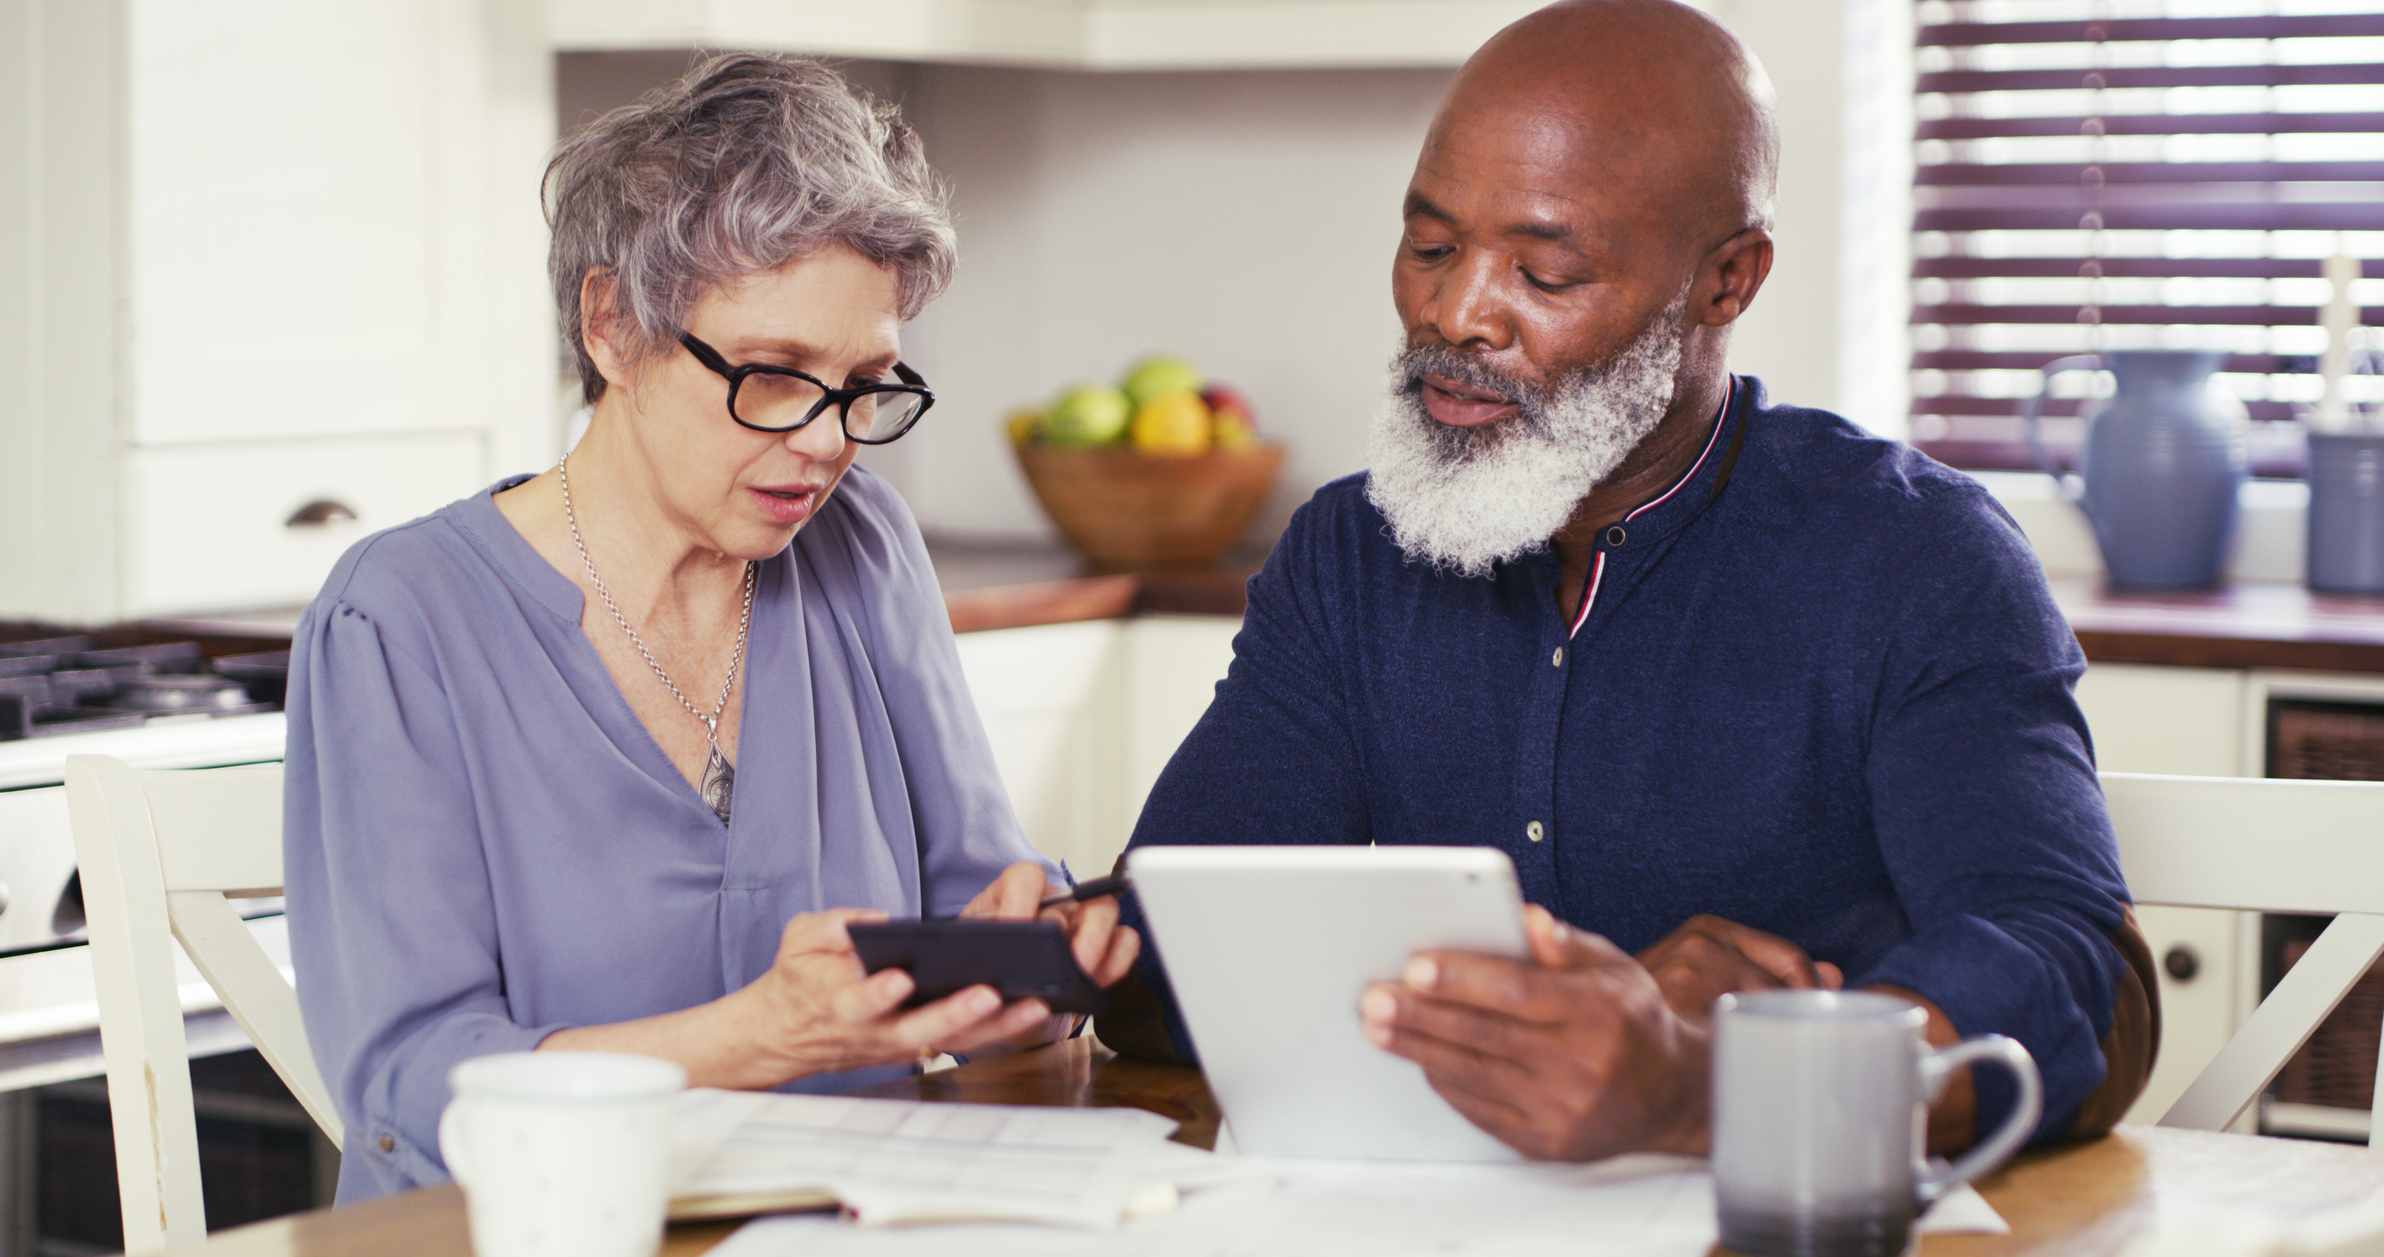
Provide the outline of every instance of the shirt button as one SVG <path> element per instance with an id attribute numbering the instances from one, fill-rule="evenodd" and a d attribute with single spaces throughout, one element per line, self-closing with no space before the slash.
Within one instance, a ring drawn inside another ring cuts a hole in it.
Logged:
<path id="1" fill-rule="evenodd" d="M 1560 668 L 1563 665 L 1565 653 L 1563 647 L 1559 646 L 1554 651 L 1552 658 L 1552 666 Z"/>
<path id="2" fill-rule="evenodd" d="M 387 1153 L 394 1151 L 395 1144 L 392 1137 L 385 1134 L 376 1139 L 376 1144 L 380 1151 Z"/>
<path id="3" fill-rule="evenodd" d="M 1536 843 L 1541 842 L 1544 837 L 1544 830 L 1541 822 L 1535 820 L 1528 823 L 1526 827 L 1526 835 L 1529 841 Z"/>

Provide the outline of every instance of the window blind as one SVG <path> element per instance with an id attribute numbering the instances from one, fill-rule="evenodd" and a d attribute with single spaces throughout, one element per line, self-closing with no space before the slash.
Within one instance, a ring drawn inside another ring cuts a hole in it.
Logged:
<path id="1" fill-rule="evenodd" d="M 2352 292 L 2366 326 L 2384 325 L 2384 3 L 2324 0 L 1918 0 L 1911 333 L 1914 442 L 1957 467 L 2030 467 L 2018 416 L 2043 364 L 2065 354 L 2124 349 L 2207 349 L 2225 354 L 2217 385 L 2243 399 L 2255 421 L 2254 472 L 2298 475 L 2301 445 L 2295 407 L 2319 400 L 2320 309 L 2334 292 L 2321 268 L 2336 253 L 2367 259 Z M 2047 406 L 2046 437 L 2058 460 L 2074 459 L 2083 376 Z"/>

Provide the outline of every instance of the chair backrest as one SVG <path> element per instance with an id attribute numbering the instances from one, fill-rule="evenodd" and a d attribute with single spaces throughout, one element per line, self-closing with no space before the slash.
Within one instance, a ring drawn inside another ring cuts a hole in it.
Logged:
<path id="1" fill-rule="evenodd" d="M 2101 777 L 2130 891 L 2138 903 L 2271 912 L 2334 914 L 2334 920 L 2170 1108 L 2160 1124 L 2210 1130 L 2224 1129 L 2255 1100 L 2384 951 L 2384 783 L 2105 774 Z M 2371 1122 L 2371 1146 L 2384 1146 L 2384 1122 Z M 2384 1052 L 2377 1073 L 2384 1080 Z"/>
<path id="2" fill-rule="evenodd" d="M 194 1112 L 173 941 L 186 953 L 248 1037 L 335 1145 L 343 1140 L 343 1129 L 307 1043 L 294 990 L 237 914 L 229 899 L 280 893 L 282 770 L 279 764 L 201 770 L 137 771 L 113 757 L 80 755 L 67 758 L 66 784 L 95 974 L 127 1253 L 138 1255 L 201 1240 L 205 1235 Z"/>

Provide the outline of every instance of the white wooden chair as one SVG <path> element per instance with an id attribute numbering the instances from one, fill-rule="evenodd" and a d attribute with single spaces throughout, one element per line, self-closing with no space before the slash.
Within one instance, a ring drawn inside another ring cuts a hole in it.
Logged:
<path id="1" fill-rule="evenodd" d="M 112 1116 L 126 1251 L 136 1256 L 205 1239 L 194 1109 L 173 940 L 178 941 L 239 1025 L 334 1145 L 342 1143 L 343 1127 L 309 1049 L 294 991 L 228 901 L 281 893 L 282 767 L 278 764 L 201 770 L 137 771 L 112 756 L 78 755 L 66 759 L 66 783 L 100 1007 L 102 1044 Z"/>
<path id="2" fill-rule="evenodd" d="M 2101 775 L 2128 886 L 2139 904 L 2336 915 L 2334 920 L 2160 1119 L 2161 1126 L 2224 1130 L 2253 1102 L 2384 951 L 2384 783 L 2233 778 L 2203 778 L 2107 773 Z M 2370 1145 L 2384 1148 L 2384 1121 L 2371 1121 Z"/>

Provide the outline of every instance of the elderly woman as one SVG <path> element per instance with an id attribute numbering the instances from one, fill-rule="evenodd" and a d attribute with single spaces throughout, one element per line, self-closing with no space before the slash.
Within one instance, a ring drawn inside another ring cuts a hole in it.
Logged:
<path id="1" fill-rule="evenodd" d="M 339 564 L 298 628 L 288 712 L 286 875 L 298 987 L 310 1039 L 349 1128 L 338 1196 L 351 1201 L 444 1178 L 434 1131 L 458 1060 L 504 1050 L 601 1047 L 680 1060 L 698 1086 L 838 1090 L 910 1069 L 924 1053 L 998 1051 L 1068 1034 L 1075 1022 L 980 987 L 907 1011 L 908 975 L 862 973 L 843 927 L 893 913 L 1032 917 L 1052 872 L 1023 839 L 996 775 L 917 527 L 896 494 L 853 461 L 858 445 L 900 438 L 930 406 L 925 381 L 900 361 L 899 328 L 943 287 L 954 259 L 949 220 L 913 132 L 816 63 L 730 55 L 597 122 L 565 144 L 548 171 L 554 289 L 594 415 L 584 440 L 550 473 L 515 479 L 359 543 Z M 1138 945 L 1107 900 L 1061 913 L 1085 970 L 1105 986 L 1126 973 Z"/>

